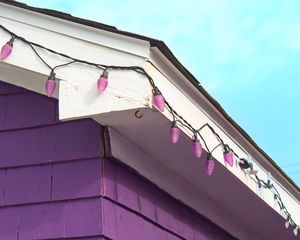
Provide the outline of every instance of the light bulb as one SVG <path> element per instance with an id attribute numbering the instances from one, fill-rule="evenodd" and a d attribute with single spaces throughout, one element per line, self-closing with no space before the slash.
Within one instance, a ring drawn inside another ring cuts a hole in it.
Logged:
<path id="1" fill-rule="evenodd" d="M 298 231 L 297 226 L 296 226 L 293 231 L 294 235 L 297 236 L 298 235 Z"/>
<path id="2" fill-rule="evenodd" d="M 234 164 L 233 155 L 228 146 L 226 145 L 224 145 L 224 151 L 223 153 L 225 162 L 228 163 L 232 168 Z"/>
<path id="3" fill-rule="evenodd" d="M 202 154 L 202 146 L 198 138 L 196 136 L 193 141 L 192 150 L 193 150 L 193 154 L 198 158 L 200 158 Z"/>
<path id="4" fill-rule="evenodd" d="M 164 111 L 165 105 L 165 100 L 160 91 L 156 88 L 154 88 L 153 91 L 153 104 L 162 112 Z"/>
<path id="5" fill-rule="evenodd" d="M 287 229 L 289 226 L 289 221 L 288 219 L 285 223 L 285 228 Z"/>
<path id="6" fill-rule="evenodd" d="M 107 87 L 108 83 L 108 72 L 106 71 L 104 71 L 98 80 L 97 85 L 97 87 L 99 95 L 103 93 Z"/>
<path id="7" fill-rule="evenodd" d="M 9 42 L 8 42 L 4 45 L 3 46 L 1 50 L 0 57 L 1 60 L 5 60 L 11 53 L 12 52 L 13 44 L 14 39 L 12 37 Z"/>
<path id="8" fill-rule="evenodd" d="M 180 134 L 180 130 L 177 125 L 176 122 L 177 121 L 173 121 L 170 131 L 170 138 L 173 144 L 177 143 L 179 139 Z"/>
<path id="9" fill-rule="evenodd" d="M 214 170 L 215 165 L 215 161 L 211 159 L 207 159 L 205 163 L 205 170 L 208 176 L 211 176 Z"/>
<path id="10" fill-rule="evenodd" d="M 47 81 L 46 82 L 45 86 L 46 92 L 48 97 L 52 97 L 53 94 L 56 88 L 56 86 L 55 73 L 53 72 L 52 71 Z"/>

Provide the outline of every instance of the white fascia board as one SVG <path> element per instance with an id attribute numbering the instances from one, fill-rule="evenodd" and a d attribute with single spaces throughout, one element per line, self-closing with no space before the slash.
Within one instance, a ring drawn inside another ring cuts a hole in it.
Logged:
<path id="1" fill-rule="evenodd" d="M 108 80 L 109 82 L 107 89 L 99 96 L 96 83 L 97 81 L 97 74 L 93 72 L 86 72 L 82 73 L 83 69 L 77 71 L 79 77 L 74 77 L 71 82 L 68 80 L 60 82 L 59 105 L 60 107 L 59 116 L 61 120 L 66 120 L 90 116 L 91 117 L 110 112 L 117 112 L 125 110 L 149 107 L 151 104 L 151 87 L 147 79 L 141 75 L 131 71 L 110 71 Z M 106 123 L 100 122 L 102 124 Z"/>
<path id="2" fill-rule="evenodd" d="M 4 19 L 7 19 L 24 24 L 33 26 L 42 29 L 60 34 L 92 43 L 105 46 L 114 49 L 136 55 L 142 57 L 147 58 L 149 55 L 149 51 L 150 43 L 147 41 L 99 29 L 87 26 L 82 24 L 76 23 L 55 17 L 40 13 L 9 5 L 8 4 L 0 3 L 0 14 L 1 24 L 5 24 L 1 21 Z M 22 34 L 26 33 L 26 31 L 23 31 Z"/>
<path id="3" fill-rule="evenodd" d="M 259 175 L 262 179 L 267 180 L 268 171 L 273 174 L 273 183 L 278 190 L 287 208 L 292 215 L 294 220 L 299 224 L 300 220 L 300 205 L 300 195 L 281 173 L 275 167 L 230 123 L 225 118 L 195 87 L 156 47 L 151 49 L 148 67 L 148 71 L 166 98 L 174 108 L 178 112 L 190 123 L 197 129 L 206 123 L 210 124 L 230 147 L 241 157 L 247 158 L 247 154 L 253 157 L 254 168 L 259 171 Z M 238 168 L 227 168 L 231 172 L 253 191 L 257 193 L 257 187 L 256 180 L 246 175 Z M 280 213 L 279 207 L 274 204 L 273 194 L 269 191 L 265 190 L 262 198 L 268 205 Z M 204 128 L 202 134 L 207 142 L 210 149 L 218 143 L 211 133 Z M 224 164 L 223 156 L 221 150 L 214 153 L 216 159 L 222 164 Z M 172 121 L 172 116 L 165 111 L 164 115 Z"/>
<path id="4" fill-rule="evenodd" d="M 45 94 L 45 79 L 45 75 L 35 72 L 29 71 L 26 69 L 17 67 L 13 65 L 1 62 L 0 63 L 0 81 L 4 81 L 11 84 L 42 94 Z M 53 96 L 54 98 L 58 98 L 58 91 L 55 91 L 54 95 Z M 42 78 L 44 81 L 41 81 Z"/>
<path id="5" fill-rule="evenodd" d="M 109 70 L 109 85 L 107 90 L 100 99 L 97 93 L 97 82 L 103 70 L 82 64 L 72 64 L 55 71 L 56 77 L 60 80 L 54 96 L 59 98 L 59 105 L 60 109 L 59 113 L 61 121 L 78 117 L 90 116 L 94 114 L 117 111 L 148 106 L 151 96 L 151 89 L 148 80 L 140 74 L 131 71 Z M 76 58 L 81 59 L 100 64 L 123 66 L 145 66 L 145 57 L 111 48 L 110 46 L 105 46 L 80 39 L 46 29 L 34 26 L 30 24 L 6 18 L 0 17 L 1 24 L 15 33 L 31 41 L 47 47 L 54 50 Z M 28 89 L 40 93 L 45 94 L 44 85 L 50 73 L 50 69 L 45 66 L 37 57 L 33 52 L 29 46 L 16 39 L 11 55 L 5 61 L 0 63 L 0 68 L 4 70 L 0 76 L 2 80 Z M 60 57 L 37 48 L 40 55 L 53 67 L 68 62 L 65 58 Z M 10 36 L 5 31 L 0 31 L 0 38 L 3 45 L 7 42 Z M 3 74 L 10 71 L 11 68 L 13 76 L 9 77 Z M 101 31 L 97 33 L 99 40 L 101 37 Z M 102 104 L 104 99 L 110 104 Z M 147 43 L 144 48 L 149 50 Z M 139 91 L 142 87 L 146 91 Z M 54 19 L 48 19 L 49 22 Z"/>

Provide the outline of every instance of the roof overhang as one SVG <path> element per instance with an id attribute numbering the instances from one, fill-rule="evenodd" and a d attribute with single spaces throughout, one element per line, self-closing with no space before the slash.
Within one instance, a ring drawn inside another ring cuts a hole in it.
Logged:
<path id="1" fill-rule="evenodd" d="M 100 123 L 111 127 L 109 131 L 111 147 L 109 155 L 122 161 L 175 197 L 212 220 L 239 239 L 274 239 L 275 234 L 280 239 L 290 239 L 292 232 L 284 230 L 284 221 L 274 203 L 273 195 L 266 191 L 262 199 L 256 195 L 257 184 L 255 180 L 242 172 L 237 165 L 229 169 L 224 163 L 221 151 L 216 151 L 214 156 L 218 164 L 214 175 L 210 178 L 206 176 L 203 167 L 204 159 L 196 159 L 191 155 L 191 135 L 182 129 L 180 142 L 175 146 L 168 142 L 168 133 L 172 116 L 166 112 L 160 113 L 151 107 L 151 87 L 146 78 L 133 72 L 121 71 L 111 71 L 109 77 L 109 87 L 103 95 L 99 96 L 96 91 L 96 82 L 100 74 L 99 70 L 78 64 L 59 70 L 56 75 L 61 80 L 55 96 L 59 99 L 59 115 L 61 120 L 91 117 Z M 145 39 L 126 35 L 116 30 L 103 30 L 36 12 L 1 3 L 1 24 L 18 34 L 32 41 L 72 56 L 107 65 L 140 66 L 147 70 L 170 103 L 186 119 L 197 128 L 207 122 L 215 128 L 224 140 L 228 144 L 241 156 L 252 155 L 255 166 L 262 178 L 267 179 L 267 172 L 272 172 L 274 183 L 296 222 L 300 223 L 299 190 L 265 154 L 229 118 L 204 89 L 188 77 L 178 63 L 171 61 L 167 53 L 162 51 L 161 43 Z M 14 51 L 8 61 L 0 63 L 0 79 L 19 86 L 44 94 L 44 85 L 49 72 L 23 43 L 15 42 Z M 64 63 L 64 59 L 51 56 L 45 52 L 40 53 L 53 65 Z M 203 134 L 211 147 L 217 144 L 216 139 L 205 128 Z M 1 30 L 0 37 L 4 42 L 10 37 Z M 232 228 L 237 225 L 241 226 L 239 232 Z"/>
<path id="2" fill-rule="evenodd" d="M 244 138 L 249 143 L 263 156 L 263 159 L 266 159 L 267 164 L 272 164 L 283 177 L 282 181 L 287 181 L 294 186 L 293 193 L 299 193 L 300 189 L 289 177 L 253 140 L 224 110 L 221 106 L 201 85 L 198 81 L 177 59 L 166 45 L 162 41 L 133 33 L 119 30 L 115 27 L 85 19 L 80 18 L 61 12 L 49 9 L 36 8 L 16 1 L 4 0 L 0 0 L 3 3 L 2 6 L 6 7 L 2 15 L 4 17 L 10 19 L 10 16 L 15 15 L 13 19 L 39 27 L 43 26 L 43 19 L 48 19 L 46 23 L 47 29 L 64 34 L 69 34 L 72 38 L 76 37 L 82 40 L 91 41 L 100 45 L 102 41 L 106 46 L 125 51 L 125 52 L 129 50 L 129 53 L 146 58 L 149 53 L 149 44 L 153 47 L 158 48 L 164 58 L 194 86 L 209 102 L 211 107 L 214 107 L 224 120 L 232 125 Z M 78 26 L 79 23 L 81 30 L 81 36 L 76 29 L 74 34 L 74 27 Z M 98 35 L 100 30 L 102 34 L 100 39 Z M 96 30 L 96 34 L 92 35 L 90 33 Z M 35 20 L 41 21 L 37 25 Z M 63 27 L 59 28 L 60 24 L 63 24 Z M 85 27 L 86 32 L 82 31 Z M 19 11 L 16 15 L 15 11 Z M 52 21 L 50 24 L 48 20 Z"/>

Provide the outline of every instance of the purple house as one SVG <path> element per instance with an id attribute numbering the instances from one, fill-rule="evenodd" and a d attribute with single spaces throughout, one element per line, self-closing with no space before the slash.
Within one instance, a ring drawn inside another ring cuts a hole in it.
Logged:
<path id="1" fill-rule="evenodd" d="M 125 240 L 208 240 L 245 239 L 287 240 L 299 238 L 300 208 L 300 189 L 275 163 L 226 113 L 222 108 L 203 88 L 194 77 L 176 58 L 162 41 L 119 30 L 114 27 L 78 18 L 56 11 L 31 7 L 15 1 L 0 0 L 0 43 L 6 47 L 2 47 L 0 69 L 0 240 L 40 239 Z"/>

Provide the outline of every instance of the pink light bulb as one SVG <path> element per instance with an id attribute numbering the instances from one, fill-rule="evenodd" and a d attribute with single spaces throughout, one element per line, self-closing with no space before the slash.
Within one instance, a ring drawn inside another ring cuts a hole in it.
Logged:
<path id="1" fill-rule="evenodd" d="M 103 93 L 107 87 L 108 83 L 108 72 L 106 71 L 104 71 L 98 80 L 97 85 L 97 87 L 99 95 Z"/>
<path id="2" fill-rule="evenodd" d="M 226 145 L 224 145 L 224 154 L 223 152 L 224 156 L 224 160 L 226 164 L 227 162 L 232 168 L 234 164 L 234 162 L 233 155 L 231 151 L 230 151 L 228 146 Z"/>
<path id="3" fill-rule="evenodd" d="M 13 38 L 3 46 L 1 50 L 0 57 L 1 60 L 4 60 L 11 54 L 13 45 Z"/>
<path id="4" fill-rule="evenodd" d="M 165 105 L 165 100 L 160 91 L 156 88 L 154 88 L 153 91 L 153 104 L 162 112 L 164 111 Z"/>
<path id="5" fill-rule="evenodd" d="M 205 163 L 205 170 L 208 176 L 211 176 L 214 170 L 215 165 L 215 161 L 211 159 L 207 159 Z"/>
<path id="6" fill-rule="evenodd" d="M 200 158 L 202 154 L 202 146 L 200 142 L 196 137 L 194 141 L 193 139 L 192 151 L 193 149 L 193 154 L 198 158 Z"/>
<path id="7" fill-rule="evenodd" d="M 289 227 L 290 223 L 289 222 L 289 218 L 285 223 L 285 228 L 287 229 Z"/>
<path id="8" fill-rule="evenodd" d="M 173 144 L 177 143 L 179 139 L 180 134 L 180 130 L 177 125 L 175 121 L 172 124 L 172 126 L 170 130 L 170 138 Z"/>
<path id="9" fill-rule="evenodd" d="M 56 88 L 55 73 L 52 72 L 50 75 L 50 76 L 46 82 L 45 86 L 46 92 L 48 97 L 52 97 L 53 94 Z"/>

